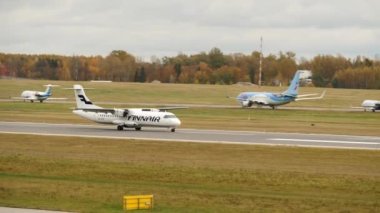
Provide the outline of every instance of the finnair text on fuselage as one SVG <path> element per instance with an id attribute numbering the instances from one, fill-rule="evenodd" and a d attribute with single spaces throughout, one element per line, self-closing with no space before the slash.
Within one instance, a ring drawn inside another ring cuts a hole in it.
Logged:
<path id="1" fill-rule="evenodd" d="M 154 122 L 158 122 L 156 123 L 160 122 L 160 119 L 162 119 L 158 116 L 143 116 L 129 115 L 128 117 L 127 115 L 127 120 L 130 121 L 141 121 L 148 122 L 146 121 Z"/>

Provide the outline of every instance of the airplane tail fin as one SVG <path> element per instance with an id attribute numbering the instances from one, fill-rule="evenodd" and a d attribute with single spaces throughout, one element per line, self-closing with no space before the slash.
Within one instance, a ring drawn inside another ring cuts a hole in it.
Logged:
<path id="1" fill-rule="evenodd" d="M 52 87 L 51 86 L 47 86 L 47 88 L 45 92 L 48 96 L 51 96 L 52 94 Z"/>
<path id="2" fill-rule="evenodd" d="M 84 88 L 80 85 L 74 85 L 73 88 L 74 90 L 77 107 L 77 108 L 82 109 L 100 109 L 102 108 L 98 106 L 93 104 L 90 100 L 86 95 L 84 91 Z"/>
<path id="3" fill-rule="evenodd" d="M 294 76 L 288 89 L 282 93 L 283 95 L 295 97 L 298 95 L 298 92 L 300 80 L 300 73 L 303 71 L 297 71 Z"/>
<path id="4" fill-rule="evenodd" d="M 60 85 L 56 85 L 48 84 L 43 86 L 47 87 L 45 91 L 45 95 L 46 94 L 49 96 L 53 95 L 52 94 L 52 87 L 55 87 Z"/>

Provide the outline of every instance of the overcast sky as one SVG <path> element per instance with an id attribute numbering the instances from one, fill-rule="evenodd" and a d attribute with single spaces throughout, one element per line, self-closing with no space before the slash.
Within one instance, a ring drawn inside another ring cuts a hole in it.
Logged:
<path id="1" fill-rule="evenodd" d="M 214 47 L 218 47 L 225 53 L 249 53 L 260 48 L 260 36 L 263 36 L 263 54 L 291 51 L 296 53 L 297 58 L 304 57 L 310 58 L 319 54 L 340 54 L 347 57 L 362 55 L 373 58 L 380 57 L 380 0 L 187 0 L 69 0 L 0 0 L 0 52 L 11 53 L 79 55 L 107 55 L 113 50 L 125 50 L 133 55 L 148 60 L 153 55 L 160 57 L 177 55 L 178 53 L 193 54 L 209 50 Z"/>

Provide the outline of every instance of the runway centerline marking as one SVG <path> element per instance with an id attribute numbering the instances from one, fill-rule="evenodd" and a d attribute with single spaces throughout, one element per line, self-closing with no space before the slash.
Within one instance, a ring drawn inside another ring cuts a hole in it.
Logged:
<path id="1" fill-rule="evenodd" d="M 380 143 L 373 142 L 357 141 L 349 141 L 331 140 L 322 140 L 304 139 L 300 139 L 282 138 L 270 138 L 267 140 L 278 141 L 286 141 L 303 142 L 321 143 L 333 143 L 350 144 L 361 144 L 372 145 L 376 145 L 380 144 Z"/>

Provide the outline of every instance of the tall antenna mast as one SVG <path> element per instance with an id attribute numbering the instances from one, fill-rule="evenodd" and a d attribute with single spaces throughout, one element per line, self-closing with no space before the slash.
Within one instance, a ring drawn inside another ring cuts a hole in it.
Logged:
<path id="1" fill-rule="evenodd" d="M 260 54 L 259 69 L 259 77 L 258 84 L 260 88 L 262 81 L 262 79 L 261 81 L 262 77 L 262 42 L 263 40 L 261 36 L 260 39 Z"/>

